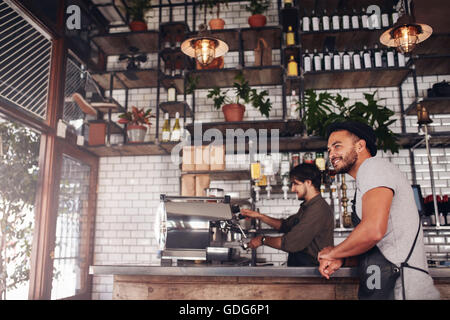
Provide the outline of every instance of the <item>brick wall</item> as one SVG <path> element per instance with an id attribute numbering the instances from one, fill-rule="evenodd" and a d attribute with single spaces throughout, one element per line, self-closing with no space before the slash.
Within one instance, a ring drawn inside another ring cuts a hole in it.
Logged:
<path id="1" fill-rule="evenodd" d="M 137 157 L 123 157 L 101 158 L 100 162 L 94 260 L 94 265 L 150 264 L 159 265 L 153 227 L 160 194 L 179 195 L 180 189 L 179 182 L 180 172 L 179 167 L 171 162 L 170 156 L 139 156 Z M 450 148 L 433 148 L 432 153 L 435 179 L 438 194 L 450 194 Z M 396 118 L 400 119 L 400 105 L 398 88 L 371 88 L 328 91 L 340 94 L 350 99 L 349 103 L 363 98 L 363 93 L 378 91 L 378 99 L 385 99 L 381 102 L 396 112 Z M 450 231 L 425 231 L 425 244 L 430 257 L 447 259 L 450 251 Z M 295 213 L 298 209 L 299 201 L 292 199 L 285 200 L 276 195 L 270 200 L 263 199 L 257 206 L 261 212 L 280 218 Z M 212 102 L 206 98 L 207 90 L 196 90 L 196 122 L 224 121 L 221 112 L 214 110 Z M 425 149 L 417 149 L 414 153 L 417 175 L 417 183 L 421 185 L 423 194 L 427 195 L 431 193 L 431 186 Z M 232 3 L 227 10 L 222 10 L 221 17 L 226 20 L 226 28 L 248 27 L 247 22 L 248 13 L 240 6 L 244 3 Z M 129 91 L 129 105 L 156 110 L 156 89 L 138 89 Z M 92 299 L 112 299 L 112 276 L 94 276 Z M 250 196 L 250 185 L 248 181 L 213 181 L 210 186 L 224 188 L 225 192 L 239 192 L 241 198 Z M 380 157 L 386 158 L 398 165 L 408 178 L 412 179 L 409 154 L 408 150 L 400 150 L 400 154 L 380 153 Z M 268 91 L 274 104 L 270 115 L 271 119 L 282 118 L 281 86 L 259 88 Z M 283 252 L 265 246 L 257 250 L 258 257 L 264 257 L 269 262 L 279 265 L 285 262 L 287 255 Z M 418 77 L 419 97 L 426 97 L 426 91 L 433 83 L 444 80 L 450 80 L 450 75 Z M 450 117 L 435 115 L 431 126 L 433 131 L 450 131 Z M 403 96 L 405 108 L 414 100 L 414 89 L 412 79 L 408 79 L 403 86 Z M 248 155 L 235 162 L 228 158 L 227 169 L 245 169 L 249 168 Z M 268 16 L 268 25 L 278 25 L 276 2 L 272 0 L 272 6 Z M 226 54 L 225 61 L 227 67 L 238 66 L 238 53 Z M 416 116 L 408 116 L 406 120 L 407 132 L 417 132 Z M 148 25 L 150 29 L 158 29 L 157 10 L 150 14 Z M 248 109 L 245 116 L 246 120 L 264 119 L 257 111 Z M 126 93 L 122 90 L 113 91 L 113 96 L 120 102 L 124 103 Z M 184 20 L 184 11 L 176 8 L 173 12 L 174 21 Z M 108 67 L 112 69 L 124 67 L 118 63 L 117 57 L 112 57 L 108 62 Z M 337 232 L 334 243 L 339 244 L 349 233 Z M 155 139 L 155 124 L 145 138 L 148 142 Z M 156 67 L 157 61 L 155 55 L 149 55 L 148 67 Z M 353 194 L 354 183 L 349 176 L 347 182 L 349 195 Z M 401 124 L 399 120 L 392 126 L 393 132 L 401 132 Z M 246 63 L 251 63 L 253 58 L 251 51 L 245 54 Z M 273 59 L 274 64 L 280 61 L 279 52 L 274 51 Z M 165 101 L 166 95 L 163 89 L 159 101 Z M 168 12 L 164 12 L 162 22 L 168 21 Z M 200 13 L 197 17 L 197 24 L 203 21 L 203 17 Z M 118 142 L 121 137 L 114 137 Z M 188 104 L 192 100 L 188 96 Z"/>

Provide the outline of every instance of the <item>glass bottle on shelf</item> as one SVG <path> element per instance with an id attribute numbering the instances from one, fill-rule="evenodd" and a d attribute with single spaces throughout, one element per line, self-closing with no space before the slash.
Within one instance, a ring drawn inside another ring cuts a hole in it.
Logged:
<path id="1" fill-rule="evenodd" d="M 381 16 L 378 14 L 374 12 L 369 17 L 369 27 L 372 29 L 380 29 L 381 27 Z"/>
<path id="2" fill-rule="evenodd" d="M 298 76 L 298 64 L 295 60 L 293 55 L 291 55 L 289 59 L 288 66 L 288 76 Z"/>
<path id="3" fill-rule="evenodd" d="M 173 102 L 177 101 L 176 89 L 174 85 L 172 83 L 171 85 L 167 91 L 167 101 L 169 102 Z"/>
<path id="4" fill-rule="evenodd" d="M 369 19 L 367 14 L 365 8 L 362 8 L 361 17 L 361 24 L 363 29 L 365 29 L 369 28 L 369 23 L 368 19 Z"/>
<path id="5" fill-rule="evenodd" d="M 308 72 L 312 71 L 312 69 L 311 58 L 307 49 L 306 49 L 303 57 L 304 61 L 302 62 L 304 62 L 303 67 L 304 65 L 304 72 Z"/>
<path id="6" fill-rule="evenodd" d="M 353 61 L 353 67 L 356 71 L 357 70 L 361 69 L 361 57 L 359 51 L 355 49 L 353 53 L 352 59 Z"/>
<path id="7" fill-rule="evenodd" d="M 306 14 L 306 10 L 304 8 L 303 12 L 302 23 L 302 31 L 305 32 L 309 32 L 310 30 L 310 17 Z"/>
<path id="8" fill-rule="evenodd" d="M 351 65 L 350 56 L 346 49 L 342 57 L 342 61 L 343 69 L 345 70 L 349 70 L 351 69 Z"/>
<path id="9" fill-rule="evenodd" d="M 179 120 L 179 112 L 176 112 L 176 116 L 175 123 L 172 130 L 171 135 L 170 141 L 176 142 L 181 140 L 181 128 Z"/>
<path id="10" fill-rule="evenodd" d="M 322 30 L 326 31 L 330 30 L 330 18 L 327 13 L 326 9 L 323 10 L 322 23 Z"/>
<path id="11" fill-rule="evenodd" d="M 387 67 L 395 67 L 395 57 L 394 50 L 391 48 L 390 47 L 387 51 Z"/>
<path id="12" fill-rule="evenodd" d="M 379 48 L 377 44 L 375 44 L 374 49 L 374 64 L 375 68 L 381 68 L 383 66 L 382 63 L 382 52 Z"/>
<path id="13" fill-rule="evenodd" d="M 291 160 L 292 158 L 291 164 L 292 162 L 292 168 L 293 168 L 300 164 L 300 155 L 298 153 L 294 153 L 293 155 L 292 153 L 292 157 Z"/>
<path id="14" fill-rule="evenodd" d="M 325 50 L 324 58 L 323 56 L 324 64 L 324 70 L 329 71 L 332 69 L 332 56 L 331 51 L 330 53 L 327 47 Z"/>
<path id="15" fill-rule="evenodd" d="M 397 52 L 398 67 L 404 67 L 406 65 L 406 61 L 405 57 L 403 53 Z"/>
<path id="16" fill-rule="evenodd" d="M 313 61 L 314 67 L 314 71 L 321 71 L 322 69 L 322 60 L 318 52 L 317 53 L 317 49 L 314 49 Z"/>
<path id="17" fill-rule="evenodd" d="M 332 29 L 337 31 L 340 30 L 340 17 L 338 13 L 337 8 L 336 8 L 332 16 Z"/>
<path id="18" fill-rule="evenodd" d="M 295 120 L 299 118 L 299 114 L 297 110 L 298 109 L 298 105 L 296 102 L 296 91 L 294 90 L 292 90 L 291 101 L 289 109 L 289 115 L 290 119 L 294 119 Z"/>
<path id="19" fill-rule="evenodd" d="M 387 11 L 385 9 L 384 11 L 381 15 L 381 25 L 384 29 L 385 28 L 389 27 L 390 22 L 389 21 L 389 15 Z"/>
<path id="20" fill-rule="evenodd" d="M 352 29 L 358 29 L 360 28 L 359 19 L 359 15 L 357 13 L 355 7 L 353 10 L 352 18 L 351 16 Z"/>
<path id="21" fill-rule="evenodd" d="M 394 25 L 397 21 L 399 17 L 399 13 L 397 11 L 395 6 L 393 6 L 392 15 L 391 14 L 392 20 L 392 25 Z"/>
<path id="22" fill-rule="evenodd" d="M 294 1 L 292 0 L 284 0 L 284 8 L 291 8 L 293 6 L 292 2 Z"/>
<path id="23" fill-rule="evenodd" d="M 312 10 L 311 25 L 312 23 L 312 31 L 320 31 L 320 20 L 318 15 L 315 10 Z"/>
<path id="24" fill-rule="evenodd" d="M 292 26 L 288 26 L 288 30 L 286 34 L 286 44 L 287 46 L 291 46 L 295 45 L 295 37 L 294 33 L 292 29 Z"/>
<path id="25" fill-rule="evenodd" d="M 341 57 L 338 51 L 336 49 L 333 54 L 333 70 L 341 70 Z"/>
<path id="26" fill-rule="evenodd" d="M 342 13 L 342 18 L 341 16 L 342 22 L 342 28 L 343 30 L 347 30 L 350 29 L 350 18 L 349 14 L 348 9 L 345 3 L 344 4 L 344 5 Z"/>
<path id="27" fill-rule="evenodd" d="M 170 141 L 171 133 L 169 119 L 169 115 L 170 114 L 166 113 L 164 115 L 164 123 L 162 129 L 162 142 L 166 142 Z"/>
<path id="28" fill-rule="evenodd" d="M 303 156 L 303 163 L 314 164 L 314 157 L 312 153 L 310 152 L 306 152 Z"/>
<path id="29" fill-rule="evenodd" d="M 372 62 L 372 57 L 371 53 L 368 49 L 367 46 L 364 46 L 363 56 L 364 68 L 368 69 L 373 67 Z"/>

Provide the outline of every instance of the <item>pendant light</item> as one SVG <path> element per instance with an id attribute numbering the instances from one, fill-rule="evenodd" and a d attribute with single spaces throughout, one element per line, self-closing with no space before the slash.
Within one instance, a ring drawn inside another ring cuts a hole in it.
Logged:
<path id="1" fill-rule="evenodd" d="M 404 54 L 409 53 L 415 48 L 416 44 L 426 40 L 432 33 L 432 29 L 429 25 L 416 23 L 413 13 L 413 4 L 411 1 L 411 16 L 408 12 L 408 5 L 405 0 L 401 0 L 401 5 L 400 12 L 404 13 L 393 26 L 393 27 L 385 31 L 380 38 L 380 42 L 385 45 L 391 47 L 396 47 L 398 51 Z"/>
<path id="2" fill-rule="evenodd" d="M 208 65 L 216 58 L 224 55 L 229 49 L 228 45 L 223 41 L 212 37 L 210 33 L 207 29 L 206 18 L 206 6 L 204 6 L 205 10 L 204 15 L 205 15 L 205 19 L 204 23 L 200 25 L 199 32 L 197 37 L 186 39 L 181 45 L 181 51 L 185 54 L 196 59 L 202 66 Z"/>

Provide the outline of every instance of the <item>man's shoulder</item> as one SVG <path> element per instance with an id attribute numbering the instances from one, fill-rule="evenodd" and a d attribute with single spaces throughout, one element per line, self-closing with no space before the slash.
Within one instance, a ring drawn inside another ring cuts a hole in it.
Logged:
<path id="1" fill-rule="evenodd" d="M 361 164 L 361 165 L 358 171 L 358 175 L 361 172 L 372 171 L 376 171 L 380 173 L 385 173 L 391 171 L 397 171 L 400 169 L 399 168 L 389 161 L 385 159 L 377 157 L 372 157 L 367 159 Z"/>

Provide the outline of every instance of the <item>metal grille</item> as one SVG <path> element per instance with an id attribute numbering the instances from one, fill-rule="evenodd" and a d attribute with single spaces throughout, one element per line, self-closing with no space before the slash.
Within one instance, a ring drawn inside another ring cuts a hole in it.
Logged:
<path id="1" fill-rule="evenodd" d="M 0 96 L 15 105 L 26 110 L 43 119 L 46 118 L 48 88 L 50 68 L 51 52 L 52 43 L 3 0 L 0 0 Z"/>

